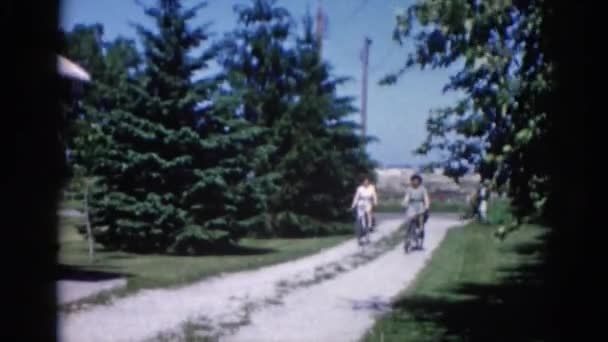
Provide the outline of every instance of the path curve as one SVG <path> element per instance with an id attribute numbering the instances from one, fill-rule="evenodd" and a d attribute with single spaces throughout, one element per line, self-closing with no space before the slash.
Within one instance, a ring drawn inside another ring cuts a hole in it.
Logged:
<path id="1" fill-rule="evenodd" d="M 401 251 L 401 245 L 379 256 L 378 249 L 371 248 L 363 253 L 353 239 L 314 255 L 293 261 L 249 271 L 235 273 L 208 279 L 181 288 L 144 290 L 128 297 L 119 299 L 109 305 L 96 306 L 84 311 L 60 315 L 60 340 L 68 342 L 123 341 L 155 340 L 161 335 L 170 340 L 181 340 L 179 332 L 184 324 L 191 322 L 202 328 L 201 334 L 207 336 L 221 336 L 221 340 L 244 341 L 324 341 L 331 336 L 345 336 L 343 332 L 330 330 L 329 324 L 344 324 L 353 336 L 360 336 L 373 322 L 369 310 L 352 310 L 359 305 L 376 297 L 385 302 L 407 285 L 426 261 L 449 227 L 459 223 L 455 219 L 433 218 L 428 222 L 428 249 L 423 252 L 405 256 Z M 393 215 L 384 217 L 372 239 L 377 242 L 397 231 L 402 219 Z M 326 319 L 327 324 L 315 325 L 313 330 L 305 326 L 311 314 L 316 317 Z M 311 332 L 317 330 L 317 336 L 302 335 Z M 339 323 L 348 317 L 347 324 Z M 352 329 L 356 321 L 357 329 Z M 347 303 L 360 303 L 353 306 Z"/>
<path id="2" fill-rule="evenodd" d="M 271 306 L 252 315 L 250 324 L 237 331 L 234 335 L 222 339 L 222 341 L 257 342 L 287 341 L 291 342 L 308 341 L 324 342 L 341 341 L 359 341 L 372 326 L 378 315 L 386 312 L 395 296 L 407 287 L 430 258 L 433 251 L 440 243 L 448 229 L 459 224 L 454 219 L 434 218 L 427 223 L 428 232 L 425 243 L 426 250 L 405 255 L 401 244 L 370 263 L 336 278 L 302 290 L 284 298 L 282 305 Z"/>

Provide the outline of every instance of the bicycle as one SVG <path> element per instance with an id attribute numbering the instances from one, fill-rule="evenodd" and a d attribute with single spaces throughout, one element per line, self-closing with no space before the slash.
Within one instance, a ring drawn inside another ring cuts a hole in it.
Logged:
<path id="1" fill-rule="evenodd" d="M 373 211 L 370 215 L 370 225 L 369 230 L 370 234 L 376 232 L 376 217 L 374 212 Z"/>
<path id="2" fill-rule="evenodd" d="M 368 221 L 367 212 L 366 210 L 367 208 L 366 204 L 362 202 L 357 205 L 356 210 L 356 219 L 355 228 L 358 242 L 360 246 L 362 246 L 371 243 L 369 235 L 370 231 L 370 225 Z"/>
<path id="3" fill-rule="evenodd" d="M 424 211 L 426 212 L 418 214 L 411 219 L 407 226 L 404 244 L 404 249 L 405 253 L 409 253 L 414 250 L 421 250 L 423 245 L 424 239 L 424 225 L 428 217 L 428 212 Z"/>

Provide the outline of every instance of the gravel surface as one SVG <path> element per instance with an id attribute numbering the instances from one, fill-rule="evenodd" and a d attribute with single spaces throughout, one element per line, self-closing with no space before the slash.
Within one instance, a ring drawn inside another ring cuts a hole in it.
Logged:
<path id="1" fill-rule="evenodd" d="M 294 293 L 284 298 L 282 304 L 266 308 L 252 315 L 251 323 L 222 341 L 264 342 L 279 341 L 301 342 L 308 341 L 326 342 L 337 341 L 358 341 L 373 325 L 375 318 L 389 309 L 392 299 L 408 286 L 429 259 L 433 250 L 437 247 L 449 228 L 459 223 L 450 219 L 435 219 L 428 222 L 425 250 L 405 255 L 401 244 L 369 263 L 352 271 L 330 280 Z"/>
<path id="2" fill-rule="evenodd" d="M 107 291 L 111 291 L 123 288 L 127 285 L 127 280 L 123 278 L 115 279 L 99 281 L 83 281 L 61 280 L 57 282 L 57 286 L 58 304 L 65 304 L 77 301 Z"/>
<path id="3" fill-rule="evenodd" d="M 407 255 L 403 253 L 401 243 L 396 247 L 386 243 L 387 237 L 396 235 L 403 218 L 393 215 L 379 216 L 378 231 L 372 235 L 372 245 L 362 249 L 353 239 L 309 257 L 268 267 L 210 278 L 181 288 L 144 290 L 125 298 L 120 298 L 108 305 L 98 305 L 79 312 L 60 314 L 60 341 L 177 341 L 206 337 L 211 340 L 232 341 L 345 341 L 356 340 L 372 325 L 375 315 L 385 309 L 391 298 L 408 285 L 429 258 L 433 249 L 438 245 L 448 228 L 459 223 L 455 218 L 432 217 L 427 224 L 427 250 Z"/>

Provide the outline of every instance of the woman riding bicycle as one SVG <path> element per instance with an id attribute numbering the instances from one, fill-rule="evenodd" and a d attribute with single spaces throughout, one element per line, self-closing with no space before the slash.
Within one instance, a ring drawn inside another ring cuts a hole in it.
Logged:
<path id="1" fill-rule="evenodd" d="M 373 208 L 377 205 L 378 201 L 377 194 L 375 188 L 371 183 L 368 177 L 364 177 L 362 184 L 357 188 L 351 207 L 353 209 L 360 204 L 365 207 L 366 220 L 367 226 L 371 228 L 373 224 Z"/>
<path id="2" fill-rule="evenodd" d="M 410 179 L 410 186 L 406 190 L 403 204 L 407 207 L 406 214 L 406 218 L 407 224 L 416 217 L 423 217 L 425 222 L 428 217 L 428 211 L 430 207 L 430 199 L 427 190 L 422 184 L 422 177 L 415 173 Z"/>

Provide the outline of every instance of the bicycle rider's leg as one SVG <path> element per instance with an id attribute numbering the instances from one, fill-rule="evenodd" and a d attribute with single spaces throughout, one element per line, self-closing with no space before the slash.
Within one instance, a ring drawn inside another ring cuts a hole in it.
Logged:
<path id="1" fill-rule="evenodd" d="M 406 212 L 406 218 L 405 222 L 406 232 L 406 238 L 410 228 L 411 224 L 413 219 L 415 218 L 411 211 L 408 209 Z"/>
<path id="2" fill-rule="evenodd" d="M 362 225 L 363 224 L 362 219 L 362 215 L 364 219 L 364 213 L 361 212 L 360 208 L 357 208 L 356 217 L 355 232 L 358 239 L 360 239 L 361 235 L 361 232 L 363 228 Z"/>
<path id="3" fill-rule="evenodd" d="M 423 240 L 424 242 L 425 231 L 425 227 L 426 215 L 424 214 L 420 216 L 419 227 L 420 227 L 421 245 L 420 247 L 422 248 Z"/>
<path id="4" fill-rule="evenodd" d="M 370 230 L 373 231 L 375 230 L 376 225 L 376 221 L 375 212 L 373 208 L 372 208 L 370 212 Z"/>
<path id="5" fill-rule="evenodd" d="M 372 224 L 372 212 L 371 208 L 367 210 L 366 210 L 365 214 L 365 218 L 366 228 L 367 230 L 371 230 Z"/>
<path id="6" fill-rule="evenodd" d="M 360 247 L 363 243 L 362 238 L 363 240 L 365 228 L 365 212 L 361 212 L 357 214 L 356 234 L 357 240 Z"/>

